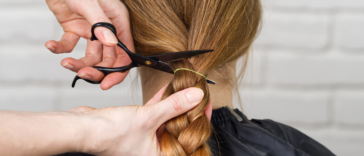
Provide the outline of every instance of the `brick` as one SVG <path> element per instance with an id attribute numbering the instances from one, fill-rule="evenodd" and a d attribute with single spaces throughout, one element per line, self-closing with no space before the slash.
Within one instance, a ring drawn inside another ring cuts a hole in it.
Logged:
<path id="1" fill-rule="evenodd" d="M 25 86 L 11 86 L 13 87 L 5 86 L 6 87 L 2 86 L 0 88 L 0 110 L 4 110 L 27 111 L 36 112 L 47 111 L 54 111 L 55 109 L 55 101 L 56 93 L 54 89 L 52 88 L 35 86 L 33 85 L 27 85 Z"/>
<path id="2" fill-rule="evenodd" d="M 362 148 L 364 147 L 364 140 L 358 141 L 354 140 L 342 139 L 321 139 L 323 140 L 318 140 L 335 154 L 337 155 L 354 156 L 358 156 L 358 154 L 362 152 Z"/>
<path id="3" fill-rule="evenodd" d="M 364 8 L 364 2 L 361 0 L 348 0 L 344 1 L 338 0 L 307 0 L 303 1 L 299 0 L 277 0 L 271 1 L 263 0 L 262 3 L 277 8 L 285 8 L 296 9 L 300 8 L 327 9 L 331 9 L 336 8 L 334 9 L 341 8 L 349 9 L 356 8 Z"/>
<path id="4" fill-rule="evenodd" d="M 316 49 L 321 49 L 328 45 L 328 17 L 324 15 L 318 14 L 296 13 L 276 13 L 269 14 L 264 17 L 261 33 L 257 40 L 258 45 L 266 47 L 291 48 Z"/>
<path id="5" fill-rule="evenodd" d="M 64 111 L 80 106 L 88 106 L 98 108 L 113 106 L 138 105 L 143 104 L 142 100 L 141 89 L 134 85 L 133 86 L 129 85 L 135 83 L 131 83 L 130 77 L 124 82 L 120 85 L 116 86 L 111 89 L 106 91 L 102 91 L 98 85 L 92 85 L 85 82 L 80 81 L 75 88 L 71 88 L 67 86 L 62 89 L 60 95 L 61 97 L 59 103 L 59 110 Z"/>
<path id="6" fill-rule="evenodd" d="M 8 3 L 13 4 L 17 4 L 20 5 L 18 4 L 29 3 L 40 3 L 40 1 L 36 0 L 14 0 L 10 1 L 6 0 L 0 0 L 0 3 L 6 4 L 10 4 Z M 41 1 L 41 3 L 45 3 L 45 1 Z"/>
<path id="7" fill-rule="evenodd" d="M 329 149 L 335 154 L 338 155 L 353 156 L 357 156 L 362 150 L 363 145 L 364 147 L 364 134 L 362 129 L 340 129 L 332 127 L 330 128 L 315 129 L 309 128 L 311 129 L 305 128 L 299 128 L 299 130 L 317 141 L 325 146 Z"/>
<path id="8" fill-rule="evenodd" d="M 253 90 L 247 90 L 241 89 L 240 94 L 243 104 L 242 108 L 249 118 L 265 119 L 266 118 L 272 119 L 279 122 L 291 124 L 325 124 L 329 120 L 328 115 L 329 114 L 328 109 L 328 94 L 324 92 L 314 91 L 307 91 L 285 90 Z"/>
<path id="9" fill-rule="evenodd" d="M 342 48 L 352 50 L 359 50 L 363 51 L 364 49 L 364 30 L 363 32 L 364 24 L 364 14 L 342 14 L 338 16 L 335 22 L 335 35 L 337 39 L 336 41 L 338 45 Z"/>
<path id="10" fill-rule="evenodd" d="M 351 85 L 355 86 L 357 85 L 364 84 L 364 72 L 362 72 L 362 68 L 364 65 L 364 57 L 356 56 L 332 55 L 329 56 L 325 55 L 316 56 L 314 55 L 291 55 L 288 53 L 278 53 L 270 52 L 268 59 L 268 64 L 267 66 L 268 70 L 267 74 L 268 80 L 271 84 L 278 85 L 313 85 L 318 86 L 341 85 Z"/>
<path id="11" fill-rule="evenodd" d="M 364 120 L 363 122 L 364 116 L 363 112 L 364 108 L 364 93 L 363 89 L 358 91 L 340 91 L 336 94 L 334 102 L 335 104 L 335 121 L 340 124 L 346 124 L 359 125 L 363 126 L 364 124 Z"/>
<path id="12" fill-rule="evenodd" d="M 1 9 L 0 14 L 0 20 L 4 22 L 4 23 L 0 25 L 0 45 L 5 45 L 9 43 L 14 43 L 18 44 L 40 42 L 45 43 L 47 40 L 52 39 L 55 34 L 56 30 L 56 19 L 53 14 L 53 13 L 48 10 L 38 9 L 40 10 L 34 9 L 22 9 L 21 11 L 14 9 Z"/>
<path id="13" fill-rule="evenodd" d="M 68 57 L 80 58 L 84 56 L 84 51 L 79 51 L 77 50 L 69 54 L 54 54 L 44 47 L 44 44 L 29 44 L 18 47 L 12 44 L 5 46 L 0 46 L 0 81 L 40 81 L 55 82 L 60 81 L 67 82 L 71 82 L 76 73 L 64 68 L 60 64 L 61 60 Z"/>
<path id="14" fill-rule="evenodd" d="M 8 82 L 11 81 L 45 81 L 49 82 L 62 81 L 67 81 L 71 82 L 73 78 L 76 74 L 73 72 L 63 68 L 60 64 L 60 62 L 64 57 L 57 56 L 53 54 L 43 55 L 45 54 L 38 54 L 34 53 L 36 54 L 26 56 L 6 55 L 0 55 L 0 76 L 1 74 L 0 80 Z"/>

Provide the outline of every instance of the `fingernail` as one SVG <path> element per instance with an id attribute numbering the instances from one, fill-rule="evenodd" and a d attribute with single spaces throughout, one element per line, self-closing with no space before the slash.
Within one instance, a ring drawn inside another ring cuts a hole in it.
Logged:
<path id="1" fill-rule="evenodd" d="M 46 46 L 46 48 L 52 52 L 56 51 L 55 50 L 55 48 L 51 46 Z"/>
<path id="2" fill-rule="evenodd" d="M 74 67 L 68 63 L 66 63 L 62 65 L 64 67 L 71 70 L 75 68 Z"/>
<path id="3" fill-rule="evenodd" d="M 90 80 L 92 78 L 90 76 L 84 73 L 80 75 L 78 75 L 78 76 L 84 79 L 86 79 Z"/>
<path id="4" fill-rule="evenodd" d="M 118 40 L 117 42 L 115 35 L 109 30 L 107 30 L 103 32 L 104 37 L 107 42 L 114 43 L 118 43 Z"/>
<path id="5" fill-rule="evenodd" d="M 195 89 L 192 89 L 186 93 L 187 100 L 191 103 L 194 103 L 199 102 L 203 99 L 204 95 L 204 93 L 201 89 L 197 88 L 193 88 Z"/>

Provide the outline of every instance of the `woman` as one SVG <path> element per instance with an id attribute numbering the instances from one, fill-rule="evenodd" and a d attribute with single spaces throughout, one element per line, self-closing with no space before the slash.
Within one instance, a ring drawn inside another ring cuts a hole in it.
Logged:
<path id="1" fill-rule="evenodd" d="M 198 87 L 204 91 L 205 96 L 198 106 L 190 111 L 167 122 L 164 133 L 160 139 L 160 148 L 164 155 L 257 155 L 333 155 L 330 151 L 320 144 L 302 133 L 288 126 L 269 120 L 248 120 L 241 111 L 228 109 L 233 106 L 232 101 L 232 93 L 237 81 L 235 74 L 236 60 L 241 57 L 246 57 L 258 31 L 261 18 L 261 5 L 259 0 L 190 0 L 186 1 L 178 0 L 122 0 L 130 14 L 132 35 L 134 39 L 135 52 L 146 56 L 174 52 L 190 50 L 215 49 L 213 53 L 180 60 L 171 63 L 172 67 L 177 71 L 172 75 L 147 68 L 140 68 L 140 72 L 143 90 L 143 98 L 145 102 L 164 85 L 169 84 L 163 97 L 163 99 L 174 93 L 189 87 Z M 211 123 L 204 112 L 210 101 L 213 109 Z M 205 80 L 205 76 L 212 80 L 216 81 L 216 85 L 208 85 Z M 92 76 L 86 77 L 78 71 L 80 77 L 96 80 Z"/>

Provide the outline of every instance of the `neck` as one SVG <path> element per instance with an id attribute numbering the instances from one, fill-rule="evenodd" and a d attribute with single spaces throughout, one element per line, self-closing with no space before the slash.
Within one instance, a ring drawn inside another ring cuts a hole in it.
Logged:
<path id="1" fill-rule="evenodd" d="M 232 83 L 233 78 L 235 78 L 235 62 L 227 64 L 225 70 L 229 70 L 228 72 L 224 72 L 223 76 L 220 71 L 219 73 L 217 70 L 212 72 L 208 74 L 208 78 L 216 82 L 216 85 L 209 84 L 210 97 L 213 110 L 215 109 L 226 106 L 233 108 L 233 96 L 232 92 L 233 88 Z M 143 96 L 143 103 L 145 103 L 151 99 L 157 91 L 172 81 L 173 75 L 168 73 L 146 67 L 140 67 L 139 72 L 141 77 Z"/>

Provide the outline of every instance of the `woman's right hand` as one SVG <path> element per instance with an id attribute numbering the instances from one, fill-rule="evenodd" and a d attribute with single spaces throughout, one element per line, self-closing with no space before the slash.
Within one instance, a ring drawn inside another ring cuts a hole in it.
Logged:
<path id="1" fill-rule="evenodd" d="M 108 29 L 103 27 L 99 27 L 95 29 L 95 34 L 99 41 L 90 41 L 91 33 L 91 26 L 96 23 L 101 22 L 106 22 L 111 23 L 117 28 L 117 37 L 132 51 L 134 51 L 134 46 L 130 28 L 130 23 L 128 10 L 124 4 L 118 0 L 46 0 L 49 7 L 56 17 L 61 26 L 63 27 L 64 33 L 61 40 L 57 42 L 53 40 L 46 42 L 45 46 L 51 51 L 56 54 L 63 53 L 67 53 L 71 52 L 77 43 L 80 37 L 87 39 L 87 46 L 85 55 L 82 59 L 66 58 L 61 61 L 62 66 L 77 73 L 78 76 L 88 80 L 97 81 L 103 80 L 100 85 L 100 86 L 104 91 L 123 81 L 128 72 L 120 73 L 113 73 L 106 76 L 105 79 L 103 73 L 91 67 L 91 66 L 116 67 L 124 66 L 130 64 L 131 61 L 127 54 L 119 48 L 115 47 L 117 43 L 117 40 L 114 34 Z"/>

